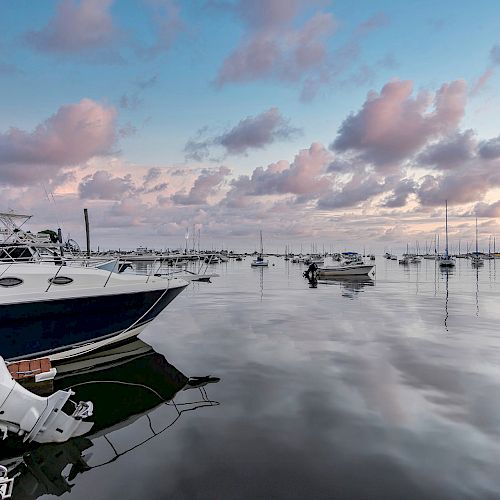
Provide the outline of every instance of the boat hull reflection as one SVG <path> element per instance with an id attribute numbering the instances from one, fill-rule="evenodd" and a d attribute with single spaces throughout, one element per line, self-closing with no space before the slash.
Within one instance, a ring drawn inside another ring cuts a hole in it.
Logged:
<path id="1" fill-rule="evenodd" d="M 363 292 L 366 287 L 372 287 L 375 285 L 375 281 L 371 277 L 364 275 L 365 276 L 361 276 L 339 277 L 324 277 L 318 280 L 318 284 L 329 285 L 335 285 L 339 286 L 342 290 L 344 296 L 353 297 L 355 293 Z"/>
<path id="2" fill-rule="evenodd" d="M 88 435 L 60 444 L 52 444 L 28 448 L 16 441 L 5 441 L 0 452 L 0 463 L 8 468 L 10 477 L 15 477 L 13 499 L 30 500 L 46 494 L 59 496 L 71 490 L 76 478 L 87 471 L 113 462 L 171 428 L 185 412 L 220 404 L 208 398 L 205 385 L 220 381 L 215 377 L 187 377 L 148 345 L 138 339 L 131 343 L 102 353 L 96 356 L 57 366 L 58 375 L 54 381 L 54 389 L 70 388 L 75 392 L 74 401 L 90 400 L 94 403 L 93 426 Z"/>

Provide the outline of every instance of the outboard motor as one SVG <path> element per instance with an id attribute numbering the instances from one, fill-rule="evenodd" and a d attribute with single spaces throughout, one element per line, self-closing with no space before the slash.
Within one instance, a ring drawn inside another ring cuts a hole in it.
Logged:
<path id="1" fill-rule="evenodd" d="M 47 397 L 41 397 L 29 391 L 23 387 L 12 378 L 2 358 L 0 356 L 0 440 L 7 438 L 9 433 L 21 436 L 24 442 L 34 441 L 38 443 L 63 442 L 71 438 L 87 433 L 93 426 L 93 422 L 83 422 L 85 418 L 92 416 L 93 406 L 91 402 L 81 402 L 74 405 L 75 409 L 71 415 L 62 411 L 64 405 L 75 392 L 68 390 L 60 390 Z"/>
<path id="2" fill-rule="evenodd" d="M 0 500 L 9 499 L 12 497 L 13 485 L 14 479 L 8 477 L 8 471 L 6 467 L 0 464 Z"/>
<path id="3" fill-rule="evenodd" d="M 303 273 L 304 277 L 309 281 L 310 288 L 316 288 L 317 286 L 317 279 L 316 275 L 317 273 L 318 267 L 313 261 L 309 266 L 307 270 Z"/>
<path id="4" fill-rule="evenodd" d="M 313 262 L 314 263 L 311 263 L 306 271 L 304 271 L 303 276 L 309 280 L 314 279 L 316 276 L 316 271 L 318 270 L 318 266 Z"/>

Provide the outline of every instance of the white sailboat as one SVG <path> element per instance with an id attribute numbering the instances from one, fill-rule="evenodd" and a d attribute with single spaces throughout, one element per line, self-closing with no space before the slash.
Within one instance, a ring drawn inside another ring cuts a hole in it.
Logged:
<path id="1" fill-rule="evenodd" d="M 475 252 L 472 253 L 471 258 L 472 265 L 476 267 L 482 266 L 484 265 L 484 261 L 478 250 L 478 229 L 477 218 L 476 216 L 475 227 L 476 231 L 475 232 Z"/>
<path id="2" fill-rule="evenodd" d="M 455 265 L 455 259 L 449 255 L 448 248 L 448 226 L 447 203 L 447 199 L 446 202 L 446 216 L 445 220 L 446 240 L 445 254 L 439 256 L 439 265 L 442 267 L 454 267 Z"/>
<path id="3" fill-rule="evenodd" d="M 251 267 L 267 267 L 269 263 L 268 260 L 263 259 L 263 248 L 262 231 L 260 231 L 260 252 L 258 255 L 256 259 L 251 262 Z"/>

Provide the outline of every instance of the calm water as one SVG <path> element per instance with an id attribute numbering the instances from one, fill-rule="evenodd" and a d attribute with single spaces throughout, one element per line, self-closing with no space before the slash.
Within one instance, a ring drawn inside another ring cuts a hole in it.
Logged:
<path id="1" fill-rule="evenodd" d="M 184 375 L 215 375 L 222 381 L 205 387 L 209 399 L 221 405 L 204 405 L 182 414 L 172 426 L 148 440 L 149 432 L 161 430 L 173 420 L 162 405 L 112 434 L 113 446 L 119 451 L 140 445 L 104 466 L 90 469 L 106 456 L 113 457 L 99 437 L 83 453 L 87 465 L 62 471 L 66 482 L 73 486 L 61 496 L 81 499 L 119 499 L 137 498 L 172 499 L 500 498 L 500 361 L 499 309 L 500 262 L 487 262 L 477 273 L 467 261 L 457 261 L 457 267 L 447 274 L 436 268 L 433 260 L 406 267 L 378 258 L 375 278 L 371 281 L 333 281 L 311 289 L 301 275 L 304 267 L 273 258 L 269 269 L 252 269 L 248 260 L 212 266 L 221 275 L 210 284 L 193 283 L 141 336 Z M 174 400 L 182 402 L 187 393 L 183 391 Z"/>

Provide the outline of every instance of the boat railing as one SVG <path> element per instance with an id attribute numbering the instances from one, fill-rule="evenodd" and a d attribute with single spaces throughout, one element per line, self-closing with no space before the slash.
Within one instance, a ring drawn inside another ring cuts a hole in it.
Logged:
<path id="1" fill-rule="evenodd" d="M 117 264 L 119 264 L 120 258 L 118 257 L 115 261 L 113 266 L 109 273 L 109 274 L 105 282 L 103 287 L 107 287 L 106 286 L 110 279 L 112 275 L 116 268 Z M 119 270 L 119 267 L 118 268 Z"/>
<path id="2" fill-rule="evenodd" d="M 45 292 L 48 292 L 54 281 L 57 277 L 64 266 L 64 261 L 59 267 L 53 278 L 52 277 L 49 281 L 49 284 Z"/>

